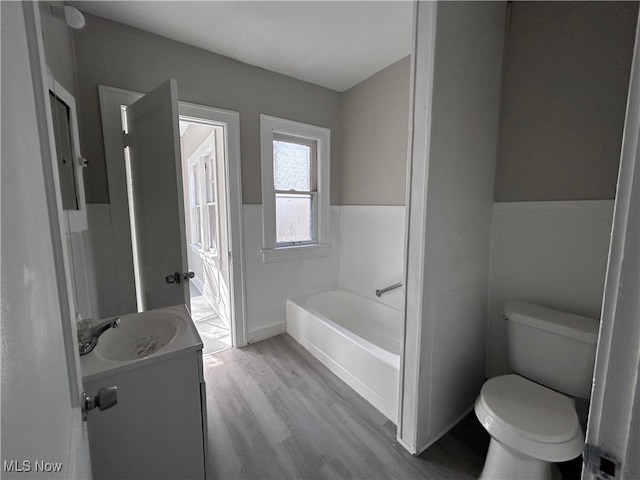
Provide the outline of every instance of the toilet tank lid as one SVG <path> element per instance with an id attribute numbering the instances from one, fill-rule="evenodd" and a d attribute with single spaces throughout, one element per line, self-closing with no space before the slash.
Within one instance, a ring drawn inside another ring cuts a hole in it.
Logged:
<path id="1" fill-rule="evenodd" d="M 533 304 L 521 302 L 510 302 L 505 305 L 504 314 L 511 321 L 542 329 L 591 344 L 595 344 L 597 341 L 599 328 L 599 320 L 566 312 L 564 312 Z"/>

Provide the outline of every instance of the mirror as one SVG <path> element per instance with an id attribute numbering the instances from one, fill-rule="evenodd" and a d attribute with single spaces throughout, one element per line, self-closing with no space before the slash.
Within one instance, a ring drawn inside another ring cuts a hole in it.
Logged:
<path id="1" fill-rule="evenodd" d="M 49 92 L 53 120 L 57 161 L 61 192 L 62 204 L 64 210 L 79 210 L 76 183 L 75 164 L 72 145 L 70 107 L 53 92 Z"/>

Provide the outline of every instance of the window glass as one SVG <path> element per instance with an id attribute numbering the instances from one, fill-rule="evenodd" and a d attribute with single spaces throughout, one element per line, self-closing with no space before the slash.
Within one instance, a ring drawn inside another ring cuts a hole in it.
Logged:
<path id="1" fill-rule="evenodd" d="M 199 184 L 198 165 L 196 164 L 192 166 L 191 183 L 191 194 L 192 210 L 191 208 L 192 218 L 191 220 L 192 224 L 192 243 L 197 244 L 201 244 L 201 228 L 202 224 L 200 216 L 201 214 L 199 191 Z"/>
<path id="2" fill-rule="evenodd" d="M 73 150 L 71 134 L 71 129 L 70 108 L 63 101 L 50 91 L 50 99 L 52 111 L 55 134 L 55 143 L 63 210 L 79 210 L 76 188 L 76 180 L 75 163 L 73 159 Z"/>
<path id="3" fill-rule="evenodd" d="M 216 198 L 215 167 L 215 163 L 213 157 L 209 156 L 205 162 L 206 178 L 207 176 L 206 187 L 206 191 L 207 203 L 215 202 Z"/>
<path id="4" fill-rule="evenodd" d="M 195 227 L 194 236 L 193 241 L 194 239 L 194 243 L 199 244 L 201 243 L 201 209 L 200 205 L 198 205 L 194 208 L 195 224 L 194 222 Z"/>
<path id="5" fill-rule="evenodd" d="M 313 199 L 312 195 L 306 194 L 276 194 L 276 243 L 285 243 L 308 242 L 313 240 Z"/>
<path id="6" fill-rule="evenodd" d="M 312 166 L 311 147 L 307 145 L 277 140 L 273 140 L 273 146 L 274 184 L 275 190 L 288 191 L 292 190 L 301 191 L 310 191 L 312 187 L 311 182 L 311 172 Z"/>
<path id="7" fill-rule="evenodd" d="M 216 207 L 215 202 L 207 205 L 209 228 L 209 250 L 214 253 L 217 253 L 218 249 L 217 242 L 217 235 L 218 229 L 217 222 Z"/>
<path id="8" fill-rule="evenodd" d="M 199 186 L 198 169 L 197 163 L 192 166 L 192 181 L 191 186 L 192 184 L 191 195 L 192 205 L 196 206 L 200 204 L 200 201 L 198 193 Z"/>

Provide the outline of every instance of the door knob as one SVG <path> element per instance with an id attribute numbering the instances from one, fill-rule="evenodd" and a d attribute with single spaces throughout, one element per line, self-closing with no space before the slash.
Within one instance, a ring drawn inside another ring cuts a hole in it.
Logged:
<path id="1" fill-rule="evenodd" d="M 175 283 L 181 283 L 182 280 L 187 281 L 190 279 L 195 277 L 195 273 L 193 271 L 189 271 L 182 274 L 182 275 L 178 272 L 173 273 L 175 274 L 167 275 L 165 278 L 166 283 L 170 284 Z"/>
<path id="2" fill-rule="evenodd" d="M 179 272 L 175 272 L 174 274 L 168 275 L 165 278 L 166 283 L 170 284 L 175 283 L 181 283 L 182 277 Z"/>
<path id="3" fill-rule="evenodd" d="M 83 399 L 82 406 L 83 420 L 86 421 L 88 412 L 93 409 L 97 408 L 101 411 L 108 409 L 117 404 L 117 386 L 112 386 L 110 387 L 105 387 L 100 389 L 95 396 L 89 396 L 83 392 Z"/>

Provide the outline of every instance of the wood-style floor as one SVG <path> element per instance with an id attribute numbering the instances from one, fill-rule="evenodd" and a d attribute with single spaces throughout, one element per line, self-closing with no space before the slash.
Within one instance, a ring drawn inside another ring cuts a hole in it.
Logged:
<path id="1" fill-rule="evenodd" d="M 489 440 L 488 435 L 471 414 L 418 458 L 411 456 L 396 441 L 396 426 L 322 365 L 290 337 L 285 334 L 239 349 L 233 349 L 205 357 L 204 363 L 207 386 L 209 447 L 209 476 L 219 479 L 476 479 L 482 468 Z"/>

